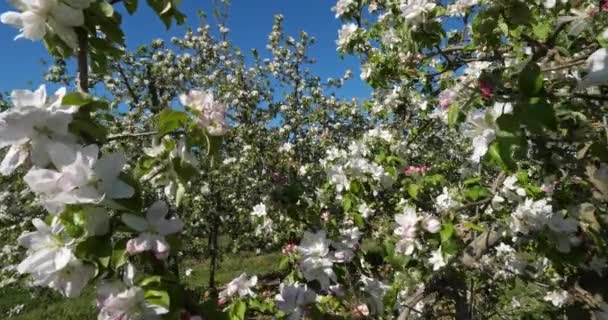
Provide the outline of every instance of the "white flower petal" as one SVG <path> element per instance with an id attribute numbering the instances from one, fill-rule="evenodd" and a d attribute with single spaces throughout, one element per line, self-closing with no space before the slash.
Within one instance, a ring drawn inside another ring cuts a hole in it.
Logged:
<path id="1" fill-rule="evenodd" d="M 122 221 L 129 227 L 136 231 L 141 232 L 145 231 L 149 226 L 149 224 L 146 219 L 142 217 L 136 216 L 132 214 L 123 214 L 121 217 Z"/>
<path id="2" fill-rule="evenodd" d="M 39 15 L 30 11 L 27 11 L 23 13 L 22 12 L 21 17 L 23 25 L 23 37 L 33 41 L 42 40 L 46 33 L 46 26 L 45 17 Z"/>
<path id="3" fill-rule="evenodd" d="M 151 223 L 158 222 L 162 223 L 169 210 L 167 203 L 163 201 L 159 200 L 159 201 L 154 202 L 147 211 L 146 215 L 146 219 Z"/>
<path id="4" fill-rule="evenodd" d="M 25 145 L 13 144 L 6 154 L 3 160 L 0 164 L 0 174 L 7 176 L 13 173 L 15 169 L 22 165 L 27 159 L 29 155 Z"/>
<path id="5" fill-rule="evenodd" d="M 14 26 L 18 28 L 22 28 L 23 26 L 23 22 L 21 17 L 21 13 L 12 11 L 8 11 L 0 15 L 0 22 L 4 24 L 8 24 Z"/>

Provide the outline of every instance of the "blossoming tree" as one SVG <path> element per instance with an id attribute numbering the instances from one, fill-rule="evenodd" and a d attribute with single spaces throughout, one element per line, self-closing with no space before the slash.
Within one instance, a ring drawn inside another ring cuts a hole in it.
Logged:
<path id="1" fill-rule="evenodd" d="M 363 102 L 338 100 L 333 94 L 352 74 L 324 83 L 306 68 L 312 61 L 306 50 L 315 40 L 303 32 L 297 40 L 282 33 L 282 16 L 276 16 L 265 55 L 253 49 L 251 64 L 228 39 L 230 32 L 220 13 L 217 38 L 204 19 L 201 27 L 171 41 L 172 47 L 159 39 L 133 53 L 125 52 L 117 5 L 124 5 L 130 14 L 137 10 L 138 0 L 40 0 L 15 2 L 16 11 L 2 14 L 1 21 L 20 29 L 17 38 L 41 40 L 58 60 L 46 76 L 50 81 L 72 83 L 64 62 L 74 55 L 78 66 L 76 91 L 14 90 L 6 104 L 0 96 L 0 148 L 5 149 L 0 167 L 4 184 L 11 184 L 2 201 L 22 200 L 24 212 L 12 212 L 3 238 L 25 229 L 16 241 L 25 253 L 22 257 L 11 244 L 0 284 L 13 284 L 18 273 L 34 285 L 51 288 L 67 298 L 78 296 L 86 286 L 95 286 L 99 319 L 216 319 L 277 318 L 296 319 L 537 318 L 608 319 L 605 285 L 608 199 L 608 50 L 608 5 L 607 1 L 433 0 L 338 0 L 333 11 L 345 23 L 338 32 L 337 51 L 361 59 L 361 78 L 373 88 L 373 95 Z M 266 284 L 260 276 L 243 273 L 217 291 L 212 271 L 207 295 L 187 289 L 180 277 L 180 264 L 186 257 L 209 256 L 214 271 L 221 256 L 218 240 L 221 233 L 231 236 L 234 250 L 284 247 L 279 282 Z M 147 1 L 167 26 L 185 19 L 174 0 Z M 98 99 L 88 92 L 93 85 L 104 86 L 112 100 Z"/>

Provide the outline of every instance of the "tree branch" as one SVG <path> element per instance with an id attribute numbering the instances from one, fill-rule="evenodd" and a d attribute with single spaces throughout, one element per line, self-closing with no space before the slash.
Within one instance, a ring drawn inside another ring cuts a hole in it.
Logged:
<path id="1" fill-rule="evenodd" d="M 135 92 L 131 86 L 125 73 L 120 63 L 117 63 L 117 65 L 118 71 L 125 85 L 135 104 L 137 104 L 139 103 L 139 99 Z"/>
<path id="2" fill-rule="evenodd" d="M 111 141 L 123 139 L 128 138 L 136 138 L 156 135 L 159 133 L 156 131 L 148 131 L 150 132 L 132 133 L 127 133 L 114 135 L 107 138 L 107 141 Z"/>
<path id="3" fill-rule="evenodd" d="M 547 72 L 554 71 L 571 68 L 572 67 L 578 66 L 586 63 L 586 61 L 587 57 L 583 57 L 581 58 L 575 59 L 564 64 L 553 67 L 542 68 L 541 72 Z"/>
<path id="4" fill-rule="evenodd" d="M 76 30 L 78 41 L 77 59 L 78 61 L 78 87 L 81 92 L 85 93 L 89 93 L 88 67 L 88 34 L 86 29 L 82 28 L 76 28 Z"/>

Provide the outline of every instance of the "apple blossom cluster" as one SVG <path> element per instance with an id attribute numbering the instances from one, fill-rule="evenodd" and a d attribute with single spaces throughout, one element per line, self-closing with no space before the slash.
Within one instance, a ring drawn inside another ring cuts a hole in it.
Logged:
<path id="1" fill-rule="evenodd" d="M 504 114 L 509 114 L 513 111 L 511 103 L 504 103 L 496 102 L 492 109 L 488 110 L 477 110 L 470 113 L 467 120 L 463 125 L 463 133 L 472 139 L 473 153 L 471 156 L 471 160 L 475 163 L 479 163 L 481 158 L 487 153 L 489 145 L 493 142 L 496 137 L 498 129 L 496 122 L 497 119 Z"/>
<path id="2" fill-rule="evenodd" d="M 370 178 L 384 188 L 390 187 L 394 181 L 393 177 L 381 166 L 365 158 L 371 153 L 367 143 L 377 139 L 387 142 L 392 142 L 392 136 L 389 131 L 378 128 L 368 131 L 362 141 L 354 141 L 349 145 L 348 150 L 334 148 L 327 150 L 325 158 L 321 160 L 321 164 L 325 169 L 330 183 L 335 186 L 337 192 L 349 191 L 352 180 L 366 181 Z"/>
<path id="3" fill-rule="evenodd" d="M 396 249 L 397 251 L 406 255 L 412 255 L 416 247 L 420 246 L 416 239 L 419 226 L 425 231 L 433 234 L 439 232 L 441 227 L 440 221 L 435 217 L 428 215 L 426 217 L 417 213 L 416 208 L 406 205 L 403 209 L 403 213 L 395 215 L 395 219 L 397 226 L 394 231 L 394 233 L 399 239 L 396 245 Z"/>
<path id="4" fill-rule="evenodd" d="M 180 102 L 185 106 L 189 107 L 200 115 L 198 119 L 200 126 L 206 130 L 211 136 L 222 136 L 227 132 L 228 126 L 226 123 L 226 105 L 215 100 L 212 92 L 204 92 L 196 90 L 193 90 L 188 93 L 180 96 Z"/>
<path id="5" fill-rule="evenodd" d="M 400 6 L 401 12 L 405 19 L 410 23 L 414 25 L 424 21 L 427 14 L 435 8 L 437 4 L 432 0 L 402 0 Z"/>
<path id="6" fill-rule="evenodd" d="M 300 320 L 305 314 L 305 306 L 315 303 L 317 296 L 313 290 L 308 289 L 306 284 L 300 284 L 296 282 L 292 284 L 281 283 L 279 289 L 279 293 L 274 297 L 278 308 L 286 314 L 289 320 Z"/>
<path id="7" fill-rule="evenodd" d="M 396 319 L 453 317 L 457 319 L 528 318 L 565 318 L 569 313 L 603 320 L 608 314 L 608 297 L 594 285 L 604 283 L 607 272 L 605 231 L 608 195 L 606 109 L 608 6 L 606 1 L 435 0 L 337 0 L 333 12 L 343 22 L 336 43 L 340 54 L 352 53 L 361 60 L 361 77 L 373 91 L 369 99 L 347 101 L 338 90 L 353 73 L 323 81 L 308 68 L 315 60 L 306 55 L 314 39 L 303 31 L 297 39 L 283 33 L 283 16 L 276 16 L 264 54 L 252 49 L 251 58 L 232 45 L 227 21 L 219 21 L 216 28 L 205 23 L 170 41 L 157 40 L 99 69 L 99 43 L 91 40 L 91 80 L 104 84 L 117 105 L 128 104 L 125 115 L 87 109 L 99 102 L 82 93 L 74 95 L 61 89 L 48 97 L 44 86 L 35 91 L 13 91 L 12 106 L 0 113 L 0 148 L 8 149 L 0 166 L 1 182 L 9 185 L 14 174 L 23 174 L 28 193 L 49 215 L 31 220 L 36 230 L 23 233 L 17 241 L 26 251 L 22 261 L 10 269 L 29 276 L 33 285 L 49 287 L 68 297 L 76 297 L 88 283 L 96 283 L 98 319 L 199 319 L 224 316 L 231 318 Z M 70 47 L 77 48 L 76 31 L 97 30 L 88 39 L 105 40 L 103 27 L 88 28 L 101 18 L 118 19 L 106 2 L 66 0 L 18 2 L 17 11 L 2 15 L 2 22 L 18 26 L 24 38 L 52 40 L 55 34 Z M 206 258 L 214 275 L 224 252 L 263 252 L 283 248 L 279 272 L 249 276 L 246 272 L 217 289 L 212 275 L 206 293 L 184 288 L 192 268 L 179 280 L 180 260 Z M 164 22 L 175 11 L 176 1 L 159 1 Z M 69 79 L 60 65 L 52 70 L 52 79 Z M 13 257 L 14 246 L 3 246 L 1 257 Z M 94 135 L 95 123 L 113 133 Z M 231 240 L 218 246 L 220 235 Z M 134 264 L 145 266 L 136 274 Z"/>
<path id="8" fill-rule="evenodd" d="M 77 39 L 77 35 L 74 28 L 84 25 L 85 19 L 83 11 L 90 6 L 93 0 L 40 0 L 34 1 L 18 0 L 10 2 L 21 12 L 10 11 L 3 13 L 0 17 L 0 22 L 11 25 L 19 29 L 20 33 L 16 38 L 25 38 L 33 41 L 42 40 L 49 33 L 57 34 L 67 45 L 73 49 L 78 48 Z"/>
<path id="9" fill-rule="evenodd" d="M 79 110 L 77 106 L 65 106 L 66 89 L 59 89 L 53 96 L 47 96 L 44 84 L 35 91 L 17 90 L 12 92 L 13 107 L 0 114 L 3 147 L 10 147 L 2 163 L 2 174 L 9 175 L 26 166 L 24 180 L 30 190 L 36 195 L 37 202 L 51 214 L 46 221 L 36 218 L 31 221 L 37 231 L 23 233 L 18 239 L 19 244 L 27 249 L 26 256 L 15 269 L 20 273 L 29 275 L 34 286 L 44 286 L 53 289 L 70 298 L 79 296 L 84 287 L 100 272 L 100 266 L 79 251 L 82 246 L 96 237 L 105 237 L 110 231 L 110 208 L 121 208 L 119 200 L 133 197 L 136 190 L 122 179 L 122 170 L 128 162 L 122 153 L 103 153 L 100 158 L 100 148 L 94 144 L 82 146 L 78 144 L 80 140 L 70 129 L 70 124 Z M 138 237 L 127 241 L 126 249 L 129 254 L 136 255 L 148 250 L 153 251 L 158 259 L 165 259 L 169 254 L 170 247 L 164 236 L 181 231 L 182 223 L 178 218 L 164 219 L 169 209 L 163 201 L 157 201 L 148 211 L 145 219 L 132 214 L 125 214 L 121 217 L 126 225 L 139 233 Z M 144 290 L 136 287 L 128 288 L 113 285 L 98 287 L 103 298 L 98 299 L 100 319 L 133 318 L 144 314 L 159 315 L 168 311 L 147 302 Z"/>
<path id="10" fill-rule="evenodd" d="M 255 296 L 251 288 L 255 286 L 257 282 L 257 277 L 255 276 L 248 278 L 245 272 L 238 277 L 229 282 L 226 286 L 224 290 L 219 293 L 220 303 L 224 303 L 228 299 L 233 296 L 237 295 L 242 298 L 248 296 Z"/>

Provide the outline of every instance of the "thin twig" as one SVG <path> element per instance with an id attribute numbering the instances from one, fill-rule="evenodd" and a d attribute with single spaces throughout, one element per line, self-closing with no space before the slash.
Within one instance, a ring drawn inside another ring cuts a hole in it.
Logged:
<path id="1" fill-rule="evenodd" d="M 585 64 L 587 57 L 582 57 L 584 58 L 573 59 L 575 60 L 570 61 L 567 63 L 553 67 L 542 68 L 542 72 L 548 72 L 566 69 L 584 64 Z"/>
<path id="2" fill-rule="evenodd" d="M 144 137 L 156 135 L 159 133 L 156 131 L 148 131 L 150 132 L 132 133 L 126 133 L 114 135 L 107 138 L 107 141 L 119 140 L 121 140 L 119 139 Z"/>
<path id="3" fill-rule="evenodd" d="M 117 65 L 118 71 L 125 85 L 135 104 L 137 104 L 139 103 L 139 99 L 135 92 L 131 86 L 125 73 L 120 63 L 117 63 Z"/>

